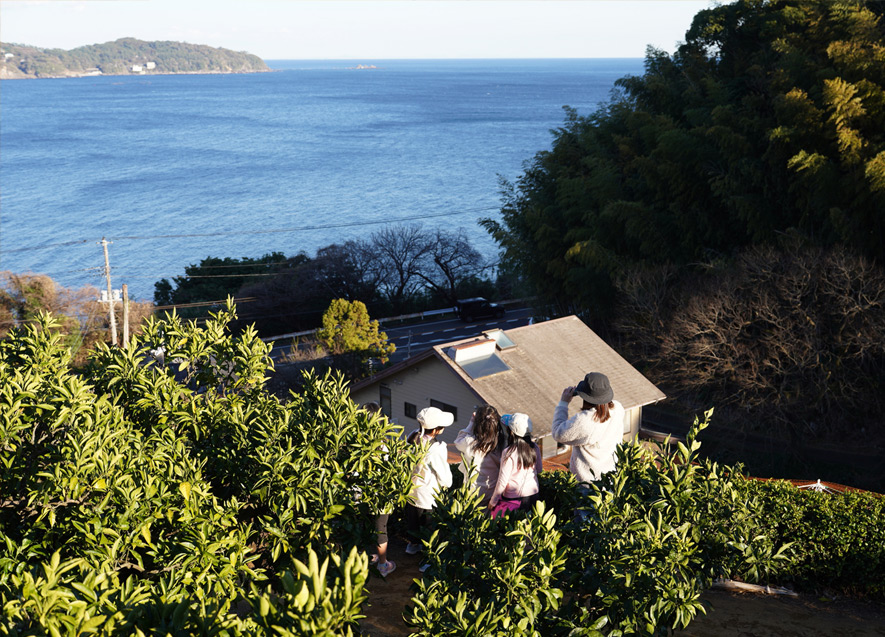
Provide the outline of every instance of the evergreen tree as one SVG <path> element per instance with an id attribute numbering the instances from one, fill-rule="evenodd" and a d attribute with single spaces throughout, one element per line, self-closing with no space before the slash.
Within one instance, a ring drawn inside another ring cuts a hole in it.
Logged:
<path id="1" fill-rule="evenodd" d="M 643 76 L 619 79 L 616 97 L 595 113 L 584 117 L 569 109 L 563 127 L 555 131 L 552 149 L 537 154 L 517 183 L 506 187 L 501 222 L 486 220 L 485 225 L 501 245 L 507 265 L 521 269 L 542 296 L 601 312 L 612 275 L 628 263 L 684 263 L 704 257 L 726 254 L 749 244 L 773 243 L 784 233 L 797 234 L 823 246 L 842 242 L 875 259 L 883 259 L 885 192 L 885 41 L 881 7 L 874 2 L 815 0 L 741 0 L 697 13 L 683 43 L 672 56 L 650 48 Z"/>

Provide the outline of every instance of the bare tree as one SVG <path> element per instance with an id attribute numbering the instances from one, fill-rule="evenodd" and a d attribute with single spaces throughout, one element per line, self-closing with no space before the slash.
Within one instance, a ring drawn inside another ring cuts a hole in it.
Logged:
<path id="1" fill-rule="evenodd" d="M 432 249 L 432 237 L 418 225 L 400 225 L 386 228 L 371 235 L 371 248 L 378 260 L 379 275 L 379 287 L 382 294 L 391 304 L 394 312 L 402 313 L 409 301 L 413 299 L 422 286 L 423 280 L 420 274 L 426 270 L 426 260 Z"/>
<path id="2" fill-rule="evenodd" d="M 683 274 L 677 281 L 672 272 L 648 272 L 623 278 L 620 284 L 621 305 L 617 327 L 633 357 L 649 365 L 649 375 L 678 396 L 732 409 L 732 414 L 749 428 L 801 435 L 858 436 L 865 429 L 857 424 L 865 421 L 871 429 L 885 407 L 885 274 L 880 267 L 840 249 L 825 251 L 816 248 L 777 250 L 760 248 L 746 251 L 727 267 L 712 267 L 702 274 Z"/>
<path id="3" fill-rule="evenodd" d="M 432 265 L 420 271 L 419 275 L 426 285 L 453 305 L 457 301 L 459 288 L 465 280 L 480 276 L 486 266 L 485 261 L 480 253 L 471 246 L 463 230 L 452 233 L 437 228 L 432 238 L 430 249 L 427 256 Z"/>

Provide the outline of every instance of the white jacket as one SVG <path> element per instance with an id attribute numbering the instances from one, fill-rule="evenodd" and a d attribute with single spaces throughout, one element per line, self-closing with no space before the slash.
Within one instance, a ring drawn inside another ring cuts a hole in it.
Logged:
<path id="1" fill-rule="evenodd" d="M 568 402 L 560 401 L 555 408 L 552 429 L 552 436 L 555 441 L 573 447 L 570 462 L 570 470 L 577 478 L 579 482 L 590 482 L 600 479 L 602 475 L 615 469 L 615 451 L 623 436 L 625 411 L 620 402 L 614 401 L 614 407 L 610 412 L 610 418 L 602 424 L 595 419 L 595 410 L 583 410 L 568 419 Z"/>
<path id="2" fill-rule="evenodd" d="M 421 444 L 427 448 L 424 458 L 414 469 L 412 478 L 413 488 L 409 496 L 410 502 L 415 506 L 422 509 L 432 509 L 434 505 L 434 496 L 440 487 L 449 488 L 452 484 L 452 476 L 450 467 L 448 463 L 447 445 L 443 442 L 422 440 Z"/>

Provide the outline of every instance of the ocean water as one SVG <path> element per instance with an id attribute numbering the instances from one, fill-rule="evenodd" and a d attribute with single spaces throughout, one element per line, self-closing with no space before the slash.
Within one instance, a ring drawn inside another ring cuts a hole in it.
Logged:
<path id="1" fill-rule="evenodd" d="M 272 251 L 312 254 L 323 245 L 371 234 L 385 224 L 401 222 L 466 229 L 474 245 L 493 258 L 497 248 L 476 220 L 499 215 L 499 176 L 513 181 L 536 152 L 550 148 L 551 130 L 563 125 L 565 104 L 587 115 L 608 99 L 616 78 L 642 73 L 642 59 L 586 60 L 364 61 L 378 68 L 356 71 L 354 62 L 268 61 L 274 73 L 235 75 L 141 76 L 4 81 L 0 95 L 0 270 L 44 272 L 66 286 L 103 285 L 101 237 L 108 237 L 113 287 L 126 283 L 133 298 L 151 299 L 155 281 L 183 274 L 184 267 L 208 256 L 257 257 Z"/>

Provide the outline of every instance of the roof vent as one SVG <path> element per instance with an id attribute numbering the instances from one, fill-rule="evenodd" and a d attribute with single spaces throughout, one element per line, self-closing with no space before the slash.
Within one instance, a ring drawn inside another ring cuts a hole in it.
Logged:
<path id="1" fill-rule="evenodd" d="M 483 337 L 448 348 L 447 353 L 455 362 L 459 364 L 481 358 L 486 358 L 495 353 L 496 341 L 487 337 Z"/>
<path id="2" fill-rule="evenodd" d="M 517 346 L 502 329 L 492 329 L 483 333 L 490 338 L 495 339 L 496 343 L 497 349 L 502 351 L 514 348 Z"/>

